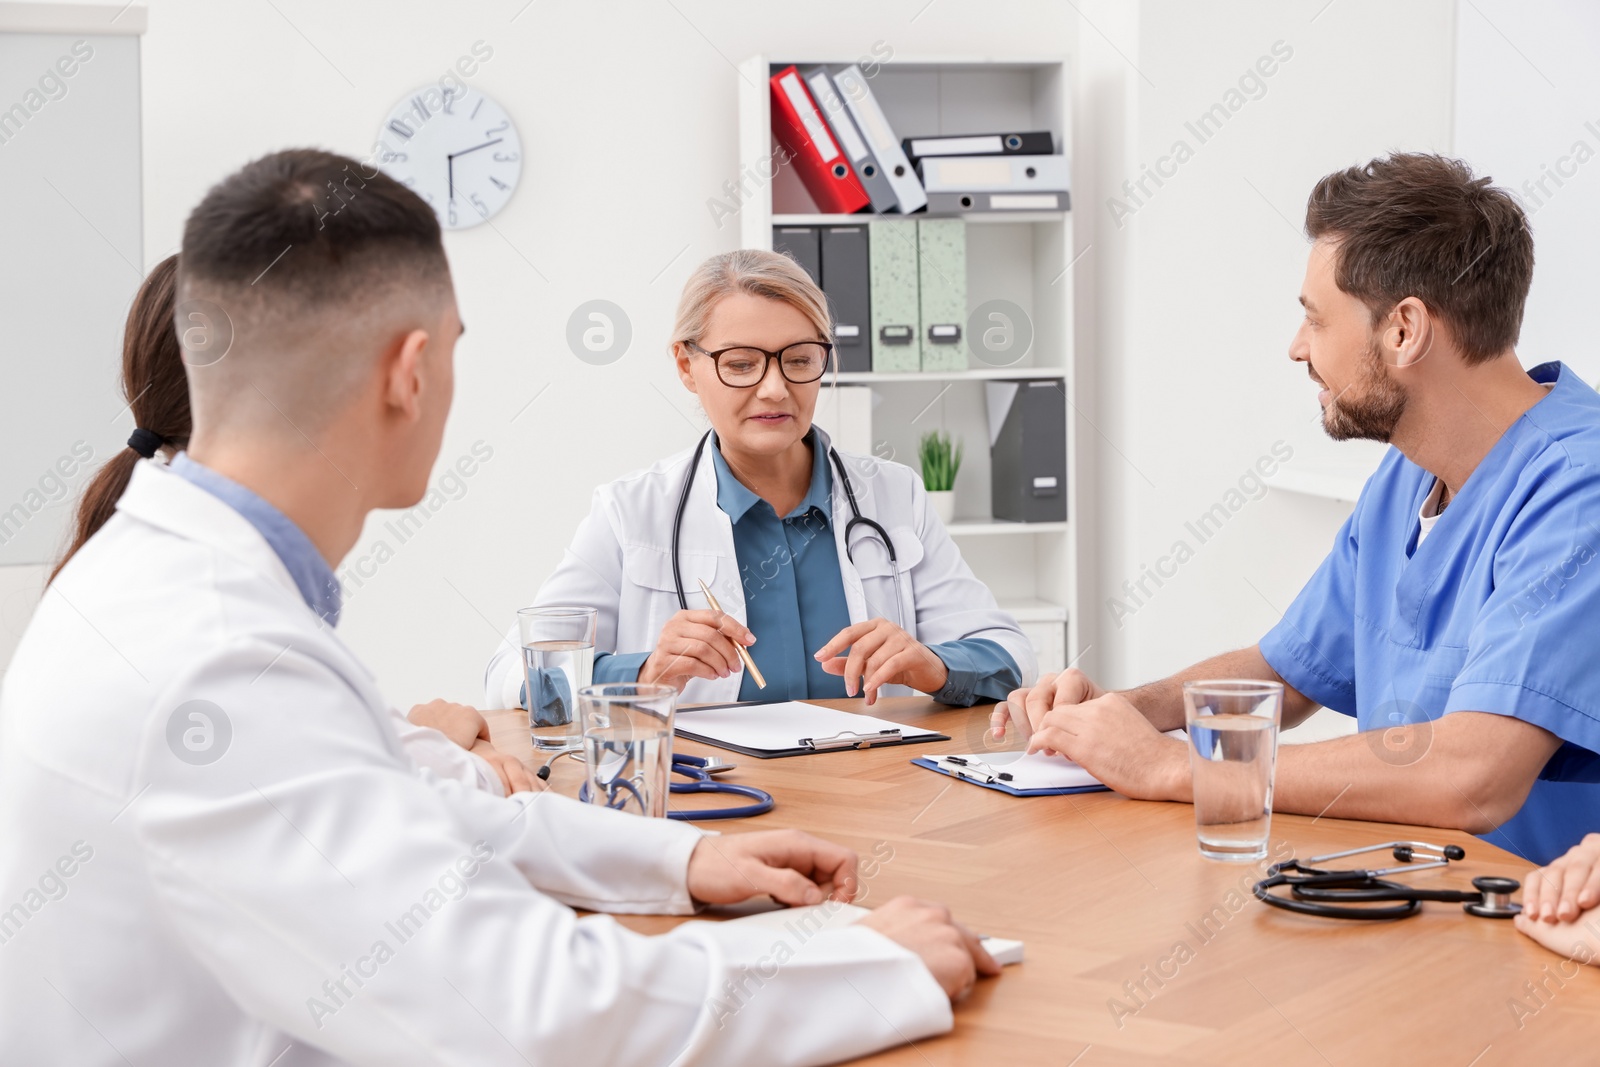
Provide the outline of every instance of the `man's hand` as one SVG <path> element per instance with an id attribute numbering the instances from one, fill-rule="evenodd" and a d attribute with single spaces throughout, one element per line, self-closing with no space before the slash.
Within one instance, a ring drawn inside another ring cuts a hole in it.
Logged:
<path id="1" fill-rule="evenodd" d="M 468 706 L 437 699 L 425 704 L 416 705 L 410 712 L 407 719 L 414 724 L 437 729 L 462 748 L 471 749 L 478 740 L 489 741 L 490 734 L 487 722 L 477 710 Z"/>
<path id="2" fill-rule="evenodd" d="M 1054 675 L 1044 674 L 1033 687 L 1013 691 L 1003 703 L 997 704 L 990 719 L 994 740 L 1003 740 L 1008 722 L 1015 725 L 1023 739 L 1028 739 L 1041 724 L 1049 711 L 1054 707 L 1082 704 L 1106 694 L 1081 671 L 1073 668 Z"/>
<path id="3" fill-rule="evenodd" d="M 541 781 L 536 783 L 520 760 L 496 749 L 489 741 L 479 739 L 469 751 L 485 760 L 500 778 L 506 796 L 522 791 L 543 791 L 547 786 Z"/>
<path id="4" fill-rule="evenodd" d="M 1590 833 L 1564 855 L 1545 867 L 1531 871 L 1524 881 L 1522 918 L 1547 924 L 1570 922 L 1581 914 L 1600 905 L 1600 833 Z"/>
<path id="5" fill-rule="evenodd" d="M 690 896 L 700 904 L 734 904 L 764 893 L 787 905 L 812 905 L 830 898 L 845 902 L 854 900 L 858 887 L 856 852 L 797 830 L 777 830 L 705 837 L 693 848 L 686 873 Z"/>
<path id="6" fill-rule="evenodd" d="M 849 626 L 836 635 L 814 655 L 826 673 L 843 676 L 847 694 L 852 697 L 864 692 L 867 705 L 875 704 L 880 686 L 900 683 L 925 693 L 934 693 L 945 686 L 949 671 L 938 655 L 887 619 L 880 617 Z M 848 646 L 849 656 L 840 655 Z"/>
<path id="7" fill-rule="evenodd" d="M 861 920 L 859 925 L 872 929 L 918 955 L 951 1000 L 958 1001 L 972 990 L 978 975 L 999 975 L 1001 968 L 982 946 L 979 937 L 955 921 L 947 907 L 906 896 L 891 899 Z"/>
<path id="8" fill-rule="evenodd" d="M 638 682 L 672 685 L 680 691 L 691 678 L 717 679 L 726 677 L 743 669 L 735 644 L 747 647 L 755 643 L 755 636 L 732 616 L 716 609 L 679 610 L 668 619 L 659 636 L 656 648 L 641 667 Z"/>

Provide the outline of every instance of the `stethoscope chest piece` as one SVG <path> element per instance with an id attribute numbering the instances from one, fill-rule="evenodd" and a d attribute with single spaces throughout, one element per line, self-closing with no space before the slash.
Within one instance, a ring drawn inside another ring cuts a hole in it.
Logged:
<path id="1" fill-rule="evenodd" d="M 1482 900 L 1476 902 L 1470 901 L 1463 903 L 1463 910 L 1475 916 L 1498 919 L 1512 918 L 1522 911 L 1522 905 L 1512 902 L 1509 897 L 1520 888 L 1520 883 L 1514 879 L 1491 876 L 1480 876 L 1472 879 L 1471 885 L 1480 892 Z"/>

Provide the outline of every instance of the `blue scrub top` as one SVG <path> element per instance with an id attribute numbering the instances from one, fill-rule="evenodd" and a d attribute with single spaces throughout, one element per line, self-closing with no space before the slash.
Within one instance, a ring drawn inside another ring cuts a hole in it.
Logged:
<path id="1" fill-rule="evenodd" d="M 1465 482 L 1419 547 L 1419 511 L 1436 477 L 1392 449 L 1365 485 L 1331 552 L 1280 622 L 1259 643 L 1264 658 L 1290 686 L 1324 706 L 1355 717 L 1363 732 L 1434 719 L 1457 710 L 1511 715 L 1550 731 L 1565 742 L 1544 768 L 1520 812 L 1483 839 L 1538 864 L 1547 864 L 1600 825 L 1600 582 L 1600 396 L 1564 364 L 1548 363 L 1529 371 L 1531 378 L 1554 388 L 1509 428 Z M 1396 762 L 1427 758 L 1425 752 L 1387 754 Z"/>
<path id="2" fill-rule="evenodd" d="M 761 690 L 747 671 L 741 680 L 739 700 L 764 702 L 846 697 L 843 678 L 825 673 L 813 654 L 851 623 L 831 521 L 832 468 L 814 434 L 810 437 L 813 465 L 809 489 L 801 504 L 780 519 L 771 505 L 739 482 L 730 470 L 713 436 L 712 458 L 717 479 L 717 502 L 731 520 L 734 545 L 745 597 L 747 625 L 758 641 L 748 650 L 769 685 Z M 938 702 L 958 706 L 1001 700 L 1020 684 L 1020 669 L 1000 644 L 984 638 L 970 638 L 927 646 L 944 662 L 949 673 L 945 686 L 931 696 Z M 650 652 L 595 654 L 594 682 L 634 681 Z"/>

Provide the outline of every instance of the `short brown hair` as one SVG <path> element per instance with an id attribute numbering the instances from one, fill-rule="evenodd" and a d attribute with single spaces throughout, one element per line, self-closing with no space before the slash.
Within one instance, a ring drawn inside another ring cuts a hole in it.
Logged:
<path id="1" fill-rule="evenodd" d="M 371 354 L 393 330 L 446 307 L 452 296 L 449 270 L 435 213 L 421 197 L 392 178 L 357 161 L 318 149 L 280 151 L 253 161 L 215 185 L 187 218 L 179 260 L 178 313 L 192 300 L 216 304 L 230 340 L 220 356 L 186 362 L 196 437 L 221 431 L 248 433 L 268 425 L 302 434 L 319 432 L 335 418 L 372 370 Z"/>
<path id="2" fill-rule="evenodd" d="M 359 304 L 365 289 L 407 277 L 449 280 L 437 217 L 421 197 L 392 178 L 353 159 L 314 149 L 283 150 L 257 159 L 212 187 L 187 219 L 181 248 L 179 298 L 187 297 L 192 285 L 270 294 L 288 316 L 308 307 Z"/>
<path id="3" fill-rule="evenodd" d="M 1327 238 L 1337 243 L 1336 285 L 1369 305 L 1375 326 L 1402 298 L 1416 297 L 1443 320 L 1468 364 L 1482 362 L 1501 354 L 1517 342 L 1534 263 L 1533 240 L 1524 211 L 1509 192 L 1492 186 L 1490 178 L 1476 178 L 1466 163 L 1433 154 L 1398 153 L 1324 176 L 1307 200 L 1306 231 L 1312 239 Z"/>

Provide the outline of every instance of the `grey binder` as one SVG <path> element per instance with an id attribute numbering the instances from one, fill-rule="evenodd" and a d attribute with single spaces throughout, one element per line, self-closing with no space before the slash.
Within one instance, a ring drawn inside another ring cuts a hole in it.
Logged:
<path id="1" fill-rule="evenodd" d="M 1065 521 L 1066 517 L 1066 449 L 1064 381 L 1060 378 L 985 382 L 991 447 L 992 512 L 994 519 L 1023 522 Z"/>
<path id="2" fill-rule="evenodd" d="M 870 333 L 870 266 L 868 232 L 866 225 L 821 227 L 820 240 L 823 286 L 833 320 L 835 351 L 840 372 L 872 371 L 872 351 Z"/>
<path id="3" fill-rule="evenodd" d="M 818 228 L 810 226 L 774 226 L 772 230 L 772 247 L 774 251 L 789 255 L 798 262 L 817 285 L 822 285 L 822 271 Z"/>
<path id="4" fill-rule="evenodd" d="M 831 76 L 823 66 L 802 70 L 802 76 L 868 195 L 874 212 L 883 213 L 898 209 L 898 201 L 889 180 L 849 114 Z"/>

